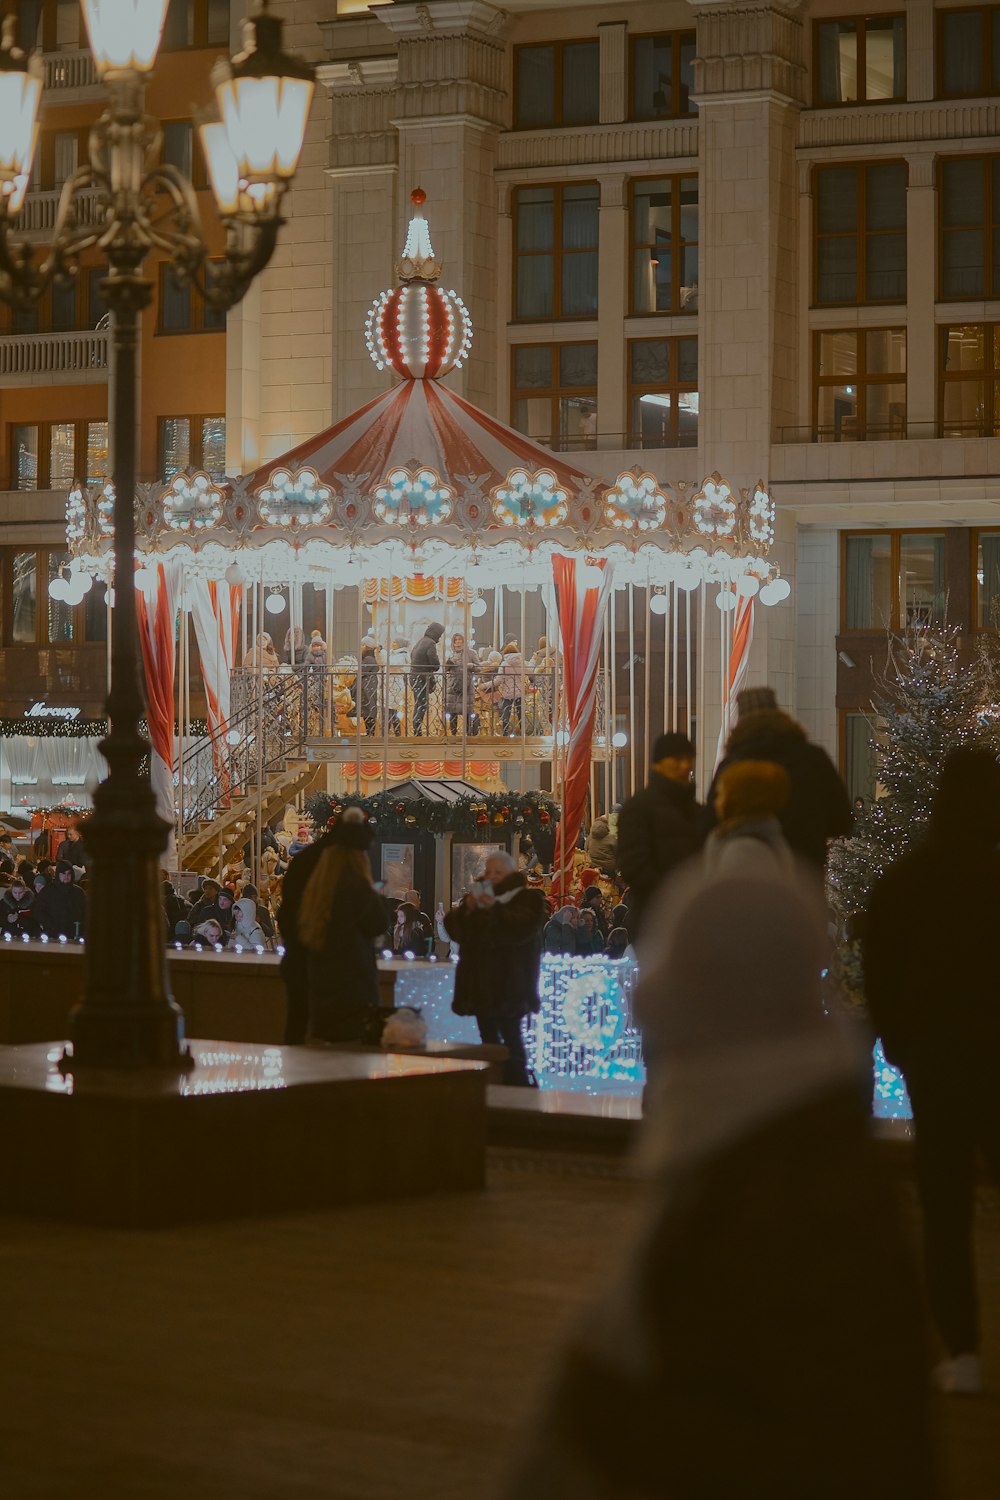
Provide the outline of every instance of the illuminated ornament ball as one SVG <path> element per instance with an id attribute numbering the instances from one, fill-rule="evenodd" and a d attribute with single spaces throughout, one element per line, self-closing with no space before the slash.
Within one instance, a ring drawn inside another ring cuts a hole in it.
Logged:
<path id="1" fill-rule="evenodd" d="M 396 267 L 401 284 L 391 291 L 383 291 L 371 306 L 366 320 L 365 335 L 369 354 L 379 370 L 390 367 L 405 378 L 436 379 L 465 364 L 472 344 L 472 320 L 462 299 L 456 292 L 436 286 L 442 263 L 435 257 L 426 221 L 421 210 L 427 196 L 419 187 L 410 195 L 416 212 L 410 221 L 402 256 Z"/>

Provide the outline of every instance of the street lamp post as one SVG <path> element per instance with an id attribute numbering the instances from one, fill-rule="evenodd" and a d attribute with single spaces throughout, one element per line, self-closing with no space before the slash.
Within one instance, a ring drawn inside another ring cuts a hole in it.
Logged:
<path id="1" fill-rule="evenodd" d="M 41 84 L 41 59 L 24 55 L 14 44 L 15 17 L 6 17 L 0 49 L 0 297 L 18 307 L 32 306 L 53 281 L 73 275 L 83 251 L 102 250 L 109 270 L 101 288 L 109 308 L 115 357 L 113 456 L 115 605 L 112 616 L 109 734 L 101 744 L 110 772 L 95 793 L 87 843 L 92 855 L 83 1001 L 70 1016 L 70 1067 L 186 1066 L 182 1013 L 169 992 L 160 906 L 160 867 L 168 832 L 141 764 L 150 747 L 139 726 L 144 709 L 135 595 L 136 355 L 139 315 L 152 299 L 152 283 L 141 270 L 152 249 L 168 255 L 178 279 L 194 284 L 211 307 L 234 307 L 272 256 L 281 222 L 280 203 L 296 170 L 314 87 L 314 70 L 281 50 L 281 21 L 267 12 L 267 0 L 247 24 L 245 52 L 216 66 L 213 82 L 220 119 L 199 126 L 213 193 L 227 235 L 224 259 L 210 263 L 193 186 L 176 168 L 159 162 L 162 131 L 144 111 L 144 87 L 158 51 L 168 0 L 81 0 L 96 70 L 108 89 L 107 109 L 90 133 L 88 161 L 63 186 L 50 250 L 43 261 L 15 240 L 16 216 L 25 198 L 37 139 Z M 97 212 L 77 218 L 76 205 L 81 192 L 97 198 Z"/>

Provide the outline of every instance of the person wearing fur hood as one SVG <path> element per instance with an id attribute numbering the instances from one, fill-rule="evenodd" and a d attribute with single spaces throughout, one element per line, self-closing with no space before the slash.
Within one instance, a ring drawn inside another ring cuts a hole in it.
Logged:
<path id="1" fill-rule="evenodd" d="M 772 761 L 786 770 L 790 783 L 789 798 L 778 816 L 783 833 L 793 852 L 821 872 L 825 869 L 828 841 L 850 834 L 854 821 L 849 796 L 840 776 L 825 750 L 809 741 L 802 726 L 778 708 L 776 697 L 769 687 L 746 689 L 737 696 L 738 721 L 727 742 L 725 755 L 717 771 L 706 802 L 710 819 L 717 818 L 715 795 L 720 776 L 734 761 Z"/>
<path id="2" fill-rule="evenodd" d="M 770 761 L 734 761 L 718 777 L 715 794 L 715 814 L 719 821 L 704 846 L 703 865 L 706 875 L 713 878 L 744 876 L 751 879 L 758 876 L 795 878 L 795 859 L 782 831 L 779 816 L 790 796 L 790 779 L 784 768 Z"/>
<path id="3" fill-rule="evenodd" d="M 506 1489 L 503 1500 L 652 1500 L 766 1496 L 768 1500 L 877 1500 L 887 1489 L 910 1500 L 937 1500 L 941 1496 L 930 1438 L 923 1309 L 903 1227 L 870 1130 L 871 1058 L 824 1012 L 821 973 L 828 960 L 827 918 L 815 884 L 767 878 L 707 880 L 696 862 L 654 898 L 636 1003 L 652 1073 L 641 1144 L 648 1189 L 645 1218 L 615 1273 L 579 1318 Z"/>

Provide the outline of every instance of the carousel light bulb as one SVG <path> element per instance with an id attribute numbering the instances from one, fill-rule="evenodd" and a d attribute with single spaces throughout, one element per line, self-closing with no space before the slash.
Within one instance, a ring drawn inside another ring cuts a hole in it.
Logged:
<path id="1" fill-rule="evenodd" d="M 285 608 L 285 602 L 281 593 L 271 593 L 265 600 L 265 609 L 270 613 L 274 615 L 281 614 Z"/>
<path id="2" fill-rule="evenodd" d="M 49 582 L 48 591 L 50 598 L 62 602 L 67 602 L 68 588 L 68 583 L 61 574 Z"/>
<path id="3" fill-rule="evenodd" d="M 621 731 L 617 731 L 612 737 L 611 744 L 616 749 L 622 749 L 627 745 L 628 741 L 627 734 Z"/>
<path id="4" fill-rule="evenodd" d="M 669 602 L 668 597 L 666 593 L 658 593 L 653 595 L 649 607 L 652 614 L 660 616 L 664 615 L 668 612 Z"/>
<path id="5" fill-rule="evenodd" d="M 604 573 L 602 568 L 593 563 L 586 563 L 579 573 L 580 585 L 586 590 L 590 590 L 600 588 L 604 577 Z"/>
<path id="6" fill-rule="evenodd" d="M 233 587 L 239 587 L 243 585 L 244 581 L 244 575 L 238 564 L 232 563 L 226 570 L 224 576 L 226 583 Z"/>
<path id="7" fill-rule="evenodd" d="M 760 591 L 760 581 L 753 573 L 746 573 L 737 578 L 736 585 L 737 594 L 742 598 L 749 599 L 755 597 Z"/>

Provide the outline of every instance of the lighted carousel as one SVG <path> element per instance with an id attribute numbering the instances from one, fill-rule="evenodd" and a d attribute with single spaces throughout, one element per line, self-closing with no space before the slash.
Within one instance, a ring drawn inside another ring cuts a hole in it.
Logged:
<path id="1" fill-rule="evenodd" d="M 469 357 L 473 326 L 460 296 L 442 288 L 418 189 L 395 289 L 381 293 L 369 312 L 365 336 L 374 364 L 399 376 L 392 389 L 256 472 L 220 483 L 201 472 L 177 473 L 166 486 L 143 486 L 137 502 L 137 572 L 154 780 L 162 810 L 175 823 L 177 868 L 206 870 L 223 863 L 230 848 L 259 840 L 265 822 L 311 789 L 364 797 L 415 781 L 457 782 L 484 794 L 552 794 L 561 812 L 557 869 L 566 867 L 585 816 L 609 805 L 645 773 L 635 745 L 636 707 L 656 701 L 666 726 L 689 730 L 704 703 L 721 704 L 723 728 L 747 661 L 756 605 L 778 603 L 790 590 L 767 557 L 774 532 L 774 504 L 763 485 L 737 492 L 716 472 L 699 485 L 667 485 L 636 469 L 608 483 L 582 471 L 470 404 L 442 382 Z M 99 579 L 113 596 L 110 492 L 75 489 L 68 500 L 69 575 L 56 584 L 72 603 Z M 196 669 L 204 679 L 209 732 L 192 734 L 189 684 Z M 631 648 L 623 668 L 612 645 L 626 628 Z M 622 782 L 614 765 L 628 746 Z M 199 659 L 188 648 L 190 620 Z"/>

